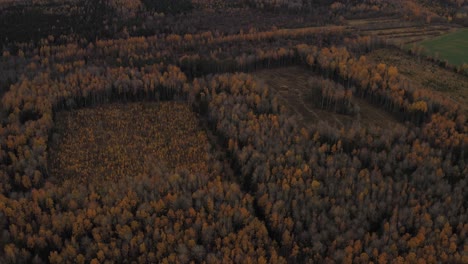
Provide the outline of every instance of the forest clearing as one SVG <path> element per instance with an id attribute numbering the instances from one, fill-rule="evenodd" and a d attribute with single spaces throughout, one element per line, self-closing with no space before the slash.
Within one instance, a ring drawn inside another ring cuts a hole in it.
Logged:
<path id="1" fill-rule="evenodd" d="M 360 107 L 359 116 L 351 116 L 343 114 L 334 113 L 333 111 L 328 111 L 316 106 L 316 99 L 308 83 L 309 78 L 316 75 L 316 74 L 302 67 L 297 67 L 278 68 L 267 70 L 261 70 L 254 73 L 254 76 L 258 77 L 260 81 L 265 83 L 276 91 L 287 107 L 294 113 L 298 115 L 305 125 L 314 124 L 318 122 L 325 122 L 339 129 L 343 128 L 348 129 L 352 126 L 359 126 L 370 127 L 377 126 L 383 128 L 395 127 L 401 125 L 395 118 L 378 107 L 373 105 L 362 99 L 354 96 L 352 100 Z"/>

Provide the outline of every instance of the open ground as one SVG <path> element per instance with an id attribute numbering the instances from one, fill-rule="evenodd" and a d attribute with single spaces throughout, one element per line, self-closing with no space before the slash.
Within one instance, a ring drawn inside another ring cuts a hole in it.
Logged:
<path id="1" fill-rule="evenodd" d="M 257 78 L 265 83 L 276 91 L 283 102 L 292 112 L 297 114 L 300 120 L 306 125 L 322 121 L 339 128 L 344 127 L 349 127 L 357 122 L 361 125 L 368 127 L 373 126 L 378 126 L 383 128 L 388 127 L 393 127 L 400 124 L 394 117 L 377 106 L 375 106 L 362 99 L 354 97 L 352 101 L 360 107 L 360 114 L 355 117 L 347 115 L 334 113 L 314 107 L 313 99 L 309 90 L 308 79 L 315 74 L 303 67 L 291 67 L 263 70 L 253 73 Z"/>

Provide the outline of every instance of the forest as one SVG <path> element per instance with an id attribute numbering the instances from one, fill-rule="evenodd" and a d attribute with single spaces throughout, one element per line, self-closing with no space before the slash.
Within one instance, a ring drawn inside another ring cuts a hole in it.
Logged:
<path id="1" fill-rule="evenodd" d="M 360 0 L 174 0 L 170 1 L 142 0 L 0 0 L 0 263 L 434 263 L 468 263 L 468 61 L 463 61 L 468 49 L 464 38 L 468 21 L 468 2 L 461 0 Z"/>

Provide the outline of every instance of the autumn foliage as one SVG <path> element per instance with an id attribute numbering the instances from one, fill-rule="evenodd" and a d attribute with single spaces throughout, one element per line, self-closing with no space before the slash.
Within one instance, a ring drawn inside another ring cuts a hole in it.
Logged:
<path id="1" fill-rule="evenodd" d="M 124 30 L 117 37 L 88 39 L 72 35 L 45 38 L 36 43 L 16 43 L 5 49 L 0 58 L 1 84 L 7 88 L 1 99 L 0 112 L 0 263 L 104 263 L 108 262 L 167 263 L 466 263 L 468 225 L 466 207 L 468 124 L 462 107 L 447 97 L 413 84 L 394 66 L 368 60 L 365 53 L 377 47 L 393 48 L 377 37 L 359 36 L 341 25 L 288 28 L 262 24 L 259 28 L 240 26 L 233 30 L 222 24 L 194 31 L 192 23 L 202 23 L 204 18 L 194 18 L 192 13 L 177 15 L 150 14 L 124 0 L 121 12 L 141 13 L 146 22 Z M 359 117 L 359 109 L 353 102 L 358 98 L 386 111 L 402 125 L 386 128 L 361 126 L 358 121 L 344 128 L 321 123 L 305 124 L 300 117 L 289 113 L 276 92 L 248 73 L 258 70 L 293 65 L 304 67 L 314 75 L 308 82 L 309 106 L 352 117 Z M 216 8 L 223 5 L 232 14 L 244 9 L 286 19 L 294 16 L 306 23 L 305 11 L 319 12 L 314 3 L 332 7 L 327 16 L 382 14 L 387 7 L 411 6 L 408 14 L 418 9 L 406 1 L 365 1 L 361 4 L 351 1 L 238 1 L 228 4 L 217 1 L 194 1 L 211 18 L 216 16 Z M 424 9 L 420 17 L 432 17 L 432 13 Z M 145 28 L 147 34 L 136 34 Z M 151 31 L 150 24 L 160 29 Z"/>

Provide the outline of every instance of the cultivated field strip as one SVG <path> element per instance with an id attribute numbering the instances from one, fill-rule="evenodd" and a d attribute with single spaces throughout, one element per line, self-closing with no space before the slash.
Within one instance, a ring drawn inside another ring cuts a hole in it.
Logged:
<path id="1" fill-rule="evenodd" d="M 445 34 L 454 30 L 456 27 L 452 25 L 448 25 L 434 24 L 430 25 L 417 23 L 418 22 L 405 21 L 395 18 L 374 18 L 372 19 L 365 19 L 351 20 L 347 21 L 349 31 L 356 31 L 366 35 L 376 35 L 392 41 L 396 44 L 408 44 L 417 42 Z"/>

